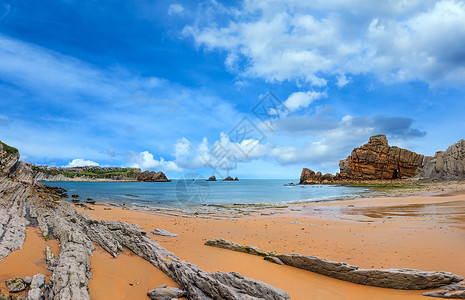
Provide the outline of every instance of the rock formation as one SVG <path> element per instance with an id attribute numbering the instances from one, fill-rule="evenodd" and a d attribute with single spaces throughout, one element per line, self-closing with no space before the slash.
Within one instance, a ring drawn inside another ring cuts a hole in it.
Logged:
<path id="1" fill-rule="evenodd" d="M 216 181 L 216 177 L 213 175 L 206 180 L 208 181 Z"/>
<path id="2" fill-rule="evenodd" d="M 207 245 L 260 256 L 265 256 L 265 259 L 278 264 L 283 264 L 317 273 L 338 279 L 354 283 L 386 288 L 414 290 L 439 288 L 443 286 L 460 282 L 463 278 L 448 272 L 428 272 L 411 269 L 360 269 L 356 266 L 350 265 L 346 263 L 327 260 L 323 258 L 298 254 L 284 254 L 278 255 L 274 253 L 264 251 L 252 246 L 244 246 L 222 239 L 214 239 L 206 242 L 205 245 Z"/>
<path id="3" fill-rule="evenodd" d="M 437 151 L 434 157 L 425 157 L 424 159 L 422 168 L 418 171 L 418 177 L 424 178 L 439 179 L 450 179 L 465 178 L 465 140 L 463 139 L 458 142 L 448 147 L 446 151 Z"/>
<path id="4" fill-rule="evenodd" d="M 145 171 L 137 175 L 137 181 L 150 182 L 169 182 L 172 180 L 169 180 L 163 172 L 159 171 L 160 172 L 149 171 Z"/>
<path id="5" fill-rule="evenodd" d="M 236 177 L 235 176 L 234 181 L 239 181 L 238 177 Z"/>
<path id="6" fill-rule="evenodd" d="M 223 181 L 233 181 L 234 180 L 231 176 L 227 176 Z"/>
<path id="7" fill-rule="evenodd" d="M 19 153 L 6 151 L 0 143 L 0 261 L 13 251 L 21 248 L 24 242 L 26 231 L 27 217 L 37 223 L 44 237 L 53 237 L 59 241 L 60 251 L 57 260 L 48 254 L 48 261 L 53 271 L 48 288 L 47 299 L 89 299 L 88 282 L 92 275 L 89 256 L 95 248 L 94 243 L 115 257 L 126 247 L 161 270 L 181 286 L 189 299 L 291 299 L 287 293 L 262 282 L 247 278 L 233 272 L 229 273 L 220 272 L 208 273 L 187 262 L 183 261 L 148 237 L 148 234 L 137 226 L 115 221 L 99 221 L 83 213 L 77 211 L 68 203 L 63 200 L 57 190 L 41 184 L 33 180 L 32 171 L 19 160 Z M 42 277 L 33 276 L 29 298 L 34 299 L 41 296 Z"/>
<path id="8" fill-rule="evenodd" d="M 370 137 L 369 142 L 353 150 L 351 154 L 345 160 L 341 160 L 339 164 L 340 172 L 335 175 L 327 174 L 323 175 L 319 172 L 316 173 L 311 170 L 305 168 L 302 172 L 300 182 L 302 184 L 327 184 L 345 182 L 377 180 L 386 180 L 410 178 L 416 175 L 418 170 L 423 164 L 424 156 L 408 150 L 399 148 L 395 146 L 389 146 L 387 139 L 385 135 L 377 135 Z"/>
<path id="9" fill-rule="evenodd" d="M 394 146 L 390 147 L 385 135 L 370 136 L 369 142 L 353 150 L 350 156 L 340 162 L 340 170 L 341 176 L 345 177 L 365 179 L 388 179 L 407 178 L 415 176 L 417 170 L 422 164 L 424 156 L 405 149 L 402 149 Z"/>

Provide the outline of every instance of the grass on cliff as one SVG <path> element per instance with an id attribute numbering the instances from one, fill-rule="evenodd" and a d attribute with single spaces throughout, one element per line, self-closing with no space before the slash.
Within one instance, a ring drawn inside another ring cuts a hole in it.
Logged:
<path id="1" fill-rule="evenodd" d="M 427 187 L 425 185 L 411 184 L 391 183 L 353 183 L 351 184 L 347 184 L 347 186 L 354 187 L 364 187 L 368 188 L 385 189 L 410 189 L 423 188 Z"/>
<path id="2" fill-rule="evenodd" d="M 17 149 L 6 144 L 0 141 L 1 145 L 2 143 L 3 149 L 3 150 L 10 154 L 16 154 L 18 153 L 18 149 Z"/>

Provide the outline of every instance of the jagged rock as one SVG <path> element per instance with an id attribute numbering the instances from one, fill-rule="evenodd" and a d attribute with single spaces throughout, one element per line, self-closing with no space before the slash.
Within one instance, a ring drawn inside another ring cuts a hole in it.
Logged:
<path id="1" fill-rule="evenodd" d="M 437 288 L 444 285 L 456 282 L 460 282 L 463 278 L 448 272 L 427 272 L 410 269 L 360 269 L 356 266 L 350 265 L 346 263 L 332 261 L 317 257 L 297 254 L 283 254 L 276 256 L 280 259 L 287 265 L 307 270 L 334 278 L 360 284 L 387 288 L 417 290 Z"/>
<path id="2" fill-rule="evenodd" d="M 177 288 L 171 287 L 169 287 L 165 284 L 147 292 L 147 296 L 154 300 L 169 300 L 176 299 L 182 297 L 186 294 L 183 290 Z"/>
<path id="3" fill-rule="evenodd" d="M 432 297 L 444 298 L 451 299 L 465 299 L 465 291 L 457 291 L 453 292 L 443 291 L 431 291 L 433 292 L 428 292 L 422 293 L 422 295 Z"/>
<path id="4" fill-rule="evenodd" d="M 385 135 L 371 136 L 368 143 L 354 149 L 349 157 L 344 161 L 340 162 L 340 172 L 342 176 L 347 176 L 352 178 L 371 179 L 389 179 L 406 178 L 415 176 L 417 170 L 423 162 L 424 156 L 408 150 L 389 146 Z"/>
<path id="5" fill-rule="evenodd" d="M 233 181 L 233 178 L 231 176 L 227 176 L 227 177 L 222 180 L 224 181 Z"/>
<path id="6" fill-rule="evenodd" d="M 54 255 L 52 251 L 51 250 L 50 246 L 47 246 L 45 252 L 46 257 L 46 261 L 49 263 L 54 259 Z"/>
<path id="7" fill-rule="evenodd" d="M 437 151 L 434 157 L 425 157 L 424 159 L 422 168 L 418 171 L 418 177 L 424 178 L 439 179 L 450 179 L 465 178 L 465 140 L 462 139 L 458 142 L 448 147 L 446 151 Z"/>
<path id="8" fill-rule="evenodd" d="M 207 180 L 208 181 L 216 181 L 217 180 L 215 176 L 214 175 L 210 176 Z"/>
<path id="9" fill-rule="evenodd" d="M 417 170 L 422 166 L 424 160 L 424 156 L 408 150 L 389 145 L 385 135 L 370 136 L 369 142 L 353 150 L 351 154 L 345 160 L 341 160 L 339 164 L 340 172 L 335 175 L 329 174 L 322 175 L 320 171 L 316 173 L 306 168 L 301 172 L 300 184 L 330 184 L 344 182 L 364 181 L 373 180 L 387 180 L 407 178 L 413 177 L 417 174 Z"/>
<path id="10" fill-rule="evenodd" d="M 44 294 L 42 290 L 41 290 L 45 285 L 45 275 L 44 275 L 40 273 L 33 276 L 32 283 L 31 283 L 29 291 L 27 295 L 26 300 L 39 300 L 44 299 Z"/>
<path id="11" fill-rule="evenodd" d="M 0 300 L 22 300 L 22 298 L 21 297 L 17 295 L 13 295 L 0 293 Z"/>
<path id="12" fill-rule="evenodd" d="M 174 237 L 178 236 L 178 234 L 174 234 L 167 231 L 163 229 L 157 229 L 159 228 L 152 230 L 152 233 L 157 235 L 166 236 Z"/>
<path id="13" fill-rule="evenodd" d="M 238 177 L 236 177 L 235 176 L 234 181 L 239 181 Z"/>
<path id="14" fill-rule="evenodd" d="M 136 181 L 151 182 L 169 182 L 172 180 L 169 180 L 163 172 L 159 171 L 160 172 L 149 171 L 145 171 L 137 175 L 136 179 L 138 180 Z"/>
<path id="15" fill-rule="evenodd" d="M 30 285 L 32 281 L 32 278 L 28 276 L 27 275 L 24 279 L 24 282 L 28 285 Z"/>
<path id="16" fill-rule="evenodd" d="M 226 240 L 221 238 L 217 238 L 219 239 L 212 239 L 205 242 L 204 244 L 210 246 L 226 249 L 234 251 L 246 253 L 254 255 L 261 256 L 265 257 L 270 255 L 270 253 L 263 251 L 258 248 L 254 246 L 245 246 L 232 242 Z"/>
<path id="17" fill-rule="evenodd" d="M 21 291 L 25 290 L 27 286 L 25 282 L 22 278 L 18 277 L 13 277 L 15 278 L 11 278 L 5 281 L 6 286 L 8 289 L 10 293 L 20 292 Z"/>
<path id="18" fill-rule="evenodd" d="M 265 256 L 264 259 L 271 262 L 281 265 L 285 265 L 284 264 L 278 257 L 274 256 Z"/>

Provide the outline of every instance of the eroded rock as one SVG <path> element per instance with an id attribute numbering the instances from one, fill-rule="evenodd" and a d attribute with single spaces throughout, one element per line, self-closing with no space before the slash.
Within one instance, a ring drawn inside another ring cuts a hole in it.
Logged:
<path id="1" fill-rule="evenodd" d="M 204 244 L 210 246 L 226 249 L 234 251 L 246 253 L 254 255 L 261 256 L 265 257 L 270 255 L 270 253 L 261 250 L 257 247 L 253 246 L 245 246 L 220 238 L 216 239 L 212 239 L 205 242 Z"/>
<path id="2" fill-rule="evenodd" d="M 186 294 L 183 290 L 177 288 L 171 287 L 166 286 L 168 285 L 163 285 L 147 292 L 147 296 L 154 300 L 169 300 L 176 299 L 182 297 Z"/>
<path id="3" fill-rule="evenodd" d="M 20 292 L 26 289 L 27 286 L 25 282 L 22 278 L 18 277 L 13 277 L 15 278 L 11 278 L 5 281 L 6 286 L 8 289 L 10 293 Z"/>
<path id="4" fill-rule="evenodd" d="M 175 237 L 179 235 L 177 234 L 171 233 L 163 229 L 161 229 L 157 228 L 152 231 L 152 233 L 157 235 L 166 236 Z"/>

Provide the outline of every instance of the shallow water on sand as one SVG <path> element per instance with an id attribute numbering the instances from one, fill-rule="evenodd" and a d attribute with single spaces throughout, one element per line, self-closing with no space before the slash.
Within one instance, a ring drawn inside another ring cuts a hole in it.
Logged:
<path id="1" fill-rule="evenodd" d="M 57 186 L 67 189 L 69 195 L 78 194 L 83 203 L 88 197 L 98 202 L 128 203 L 151 206 L 170 205 L 239 203 L 245 204 L 256 203 L 287 203 L 349 198 L 368 192 L 365 188 L 330 185 L 286 185 L 293 182 L 298 184 L 298 180 L 280 179 L 245 179 L 238 181 L 224 181 L 208 182 L 204 179 L 177 179 L 170 182 L 43 182 L 51 186 Z"/>

